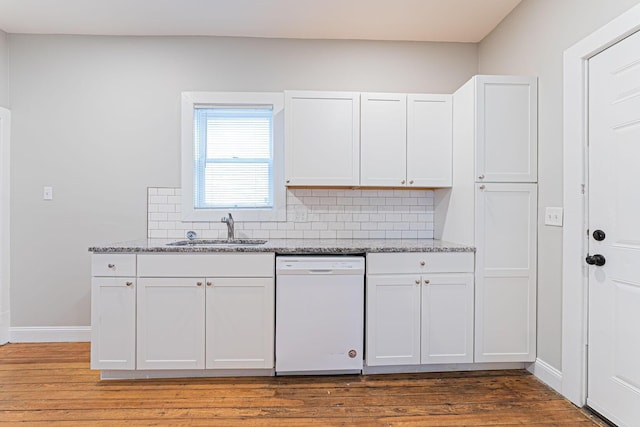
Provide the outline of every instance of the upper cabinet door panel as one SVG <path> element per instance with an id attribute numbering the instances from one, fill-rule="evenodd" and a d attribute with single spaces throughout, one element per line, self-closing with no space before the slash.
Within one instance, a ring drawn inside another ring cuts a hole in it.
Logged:
<path id="1" fill-rule="evenodd" d="M 452 180 L 452 95 L 413 94 L 408 96 L 407 109 L 407 175 L 408 185 L 414 187 L 451 187 Z"/>
<path id="2" fill-rule="evenodd" d="M 359 93 L 339 92 L 285 91 L 285 179 L 287 185 L 296 186 L 350 186 L 359 185 L 359 162 L 360 116 Z"/>
<path id="3" fill-rule="evenodd" d="M 537 79 L 532 77 L 494 76 L 476 76 L 476 135 L 476 170 L 477 180 L 483 182 L 537 182 Z"/>
<path id="4" fill-rule="evenodd" d="M 406 121 L 407 107 L 405 94 L 372 93 L 362 93 L 361 98 L 361 186 L 406 186 Z"/>

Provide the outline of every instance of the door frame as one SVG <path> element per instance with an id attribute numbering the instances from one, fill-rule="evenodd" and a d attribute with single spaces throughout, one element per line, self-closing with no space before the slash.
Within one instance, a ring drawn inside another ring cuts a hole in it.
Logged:
<path id="1" fill-rule="evenodd" d="M 640 30 L 640 3 L 572 46 L 564 52 L 563 90 L 564 103 L 563 108 L 563 200 L 565 221 L 563 231 L 562 302 L 562 394 L 578 406 L 586 405 L 587 384 L 588 271 L 584 260 L 588 247 L 588 178 L 588 87 L 589 59 L 628 36 Z"/>
<path id="2" fill-rule="evenodd" d="M 9 243 L 10 239 L 9 211 L 10 195 L 10 124 L 11 115 L 8 109 L 0 107 L 0 345 L 7 343 L 9 339 L 10 308 L 9 299 L 9 289 L 10 247 Z"/>

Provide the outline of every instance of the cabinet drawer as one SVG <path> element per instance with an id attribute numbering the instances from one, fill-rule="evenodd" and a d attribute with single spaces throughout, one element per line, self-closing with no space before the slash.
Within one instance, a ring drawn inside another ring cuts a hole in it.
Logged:
<path id="1" fill-rule="evenodd" d="M 138 256 L 138 276 L 143 277 L 273 277 L 275 268 L 275 253 L 217 253 L 215 254 L 142 254 Z"/>
<path id="2" fill-rule="evenodd" d="M 409 253 L 372 253 L 367 255 L 367 274 L 379 274 L 392 273 L 396 274 L 425 273 L 439 273 L 470 272 L 474 271 L 474 252 L 413 252 Z"/>
<path id="3" fill-rule="evenodd" d="M 92 276 L 115 277 L 132 276 L 136 275 L 136 254 L 92 254 L 91 266 Z"/>

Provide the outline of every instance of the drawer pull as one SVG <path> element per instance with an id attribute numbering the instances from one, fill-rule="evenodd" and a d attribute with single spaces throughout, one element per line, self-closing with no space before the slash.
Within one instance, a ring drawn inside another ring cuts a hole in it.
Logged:
<path id="1" fill-rule="evenodd" d="M 128 281 L 125 283 L 127 287 L 131 287 L 133 284 L 133 282 L 129 281 Z"/>
<path id="2" fill-rule="evenodd" d="M 203 283 L 202 282 L 198 282 L 195 284 L 199 287 L 203 285 Z"/>
<path id="3" fill-rule="evenodd" d="M 211 286 L 214 284 L 210 281 L 209 281 L 205 283 L 207 284 L 206 285 L 210 287 Z"/>
<path id="4" fill-rule="evenodd" d="M 426 262 L 424 261 L 420 261 L 420 266 L 425 266 L 426 264 Z"/>
<path id="5" fill-rule="evenodd" d="M 424 280 L 424 284 L 427 285 L 430 283 L 430 280 Z"/>
<path id="6" fill-rule="evenodd" d="M 415 284 L 419 285 L 420 284 L 420 280 L 415 280 Z"/>
<path id="7" fill-rule="evenodd" d="M 115 264 L 112 264 L 110 263 L 106 266 L 110 269 L 115 269 Z"/>

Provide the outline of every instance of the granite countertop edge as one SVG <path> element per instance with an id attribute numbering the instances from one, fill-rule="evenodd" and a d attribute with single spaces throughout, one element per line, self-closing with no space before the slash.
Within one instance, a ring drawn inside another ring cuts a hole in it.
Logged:
<path id="1" fill-rule="evenodd" d="M 274 252 L 280 254 L 345 254 L 368 253 L 419 252 L 475 252 L 475 247 L 434 239 L 272 239 L 261 245 L 207 246 L 167 246 L 167 244 L 184 239 L 148 239 L 88 247 L 89 251 L 95 253 L 204 253 L 237 252 Z"/>

